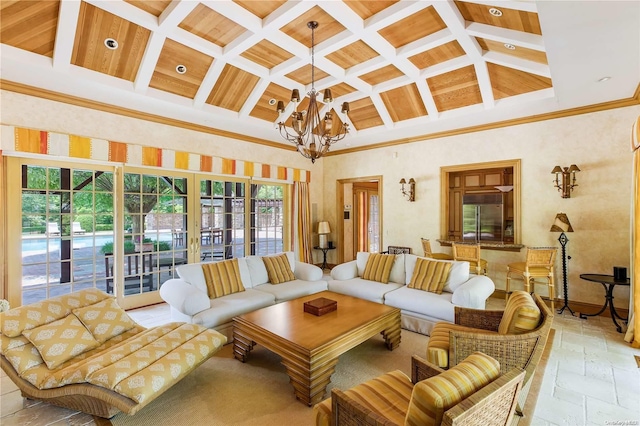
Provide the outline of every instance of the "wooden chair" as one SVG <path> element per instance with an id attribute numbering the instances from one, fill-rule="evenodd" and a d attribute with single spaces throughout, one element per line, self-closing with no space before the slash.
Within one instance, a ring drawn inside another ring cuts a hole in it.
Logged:
<path id="1" fill-rule="evenodd" d="M 414 355 L 412 359 L 412 376 L 411 381 L 401 376 L 391 377 L 401 372 L 388 373 L 362 385 L 357 386 L 345 392 L 335 388 L 331 391 L 332 417 L 332 425 L 338 426 L 345 425 L 404 425 L 404 417 L 413 403 L 413 410 L 423 408 L 420 392 L 413 392 L 413 388 L 421 381 L 427 381 L 445 371 Z M 440 420 L 439 425 L 471 425 L 486 426 L 509 425 L 513 418 L 518 394 L 521 388 L 524 374 L 520 369 L 514 369 L 471 394 L 453 406 L 448 405 L 449 397 L 443 397 L 444 405 L 428 413 Z M 388 377 L 391 386 L 397 393 L 393 398 L 398 400 L 391 409 L 383 405 L 384 397 L 368 399 L 366 385 L 375 380 L 383 383 Z M 399 379 L 409 382 L 398 386 L 393 382 Z"/>
<path id="2" fill-rule="evenodd" d="M 456 243 L 452 243 L 453 258 L 457 261 L 468 261 L 470 265 L 470 273 L 487 275 L 487 262 L 485 259 L 481 259 L 481 249 L 479 244 Z"/>
<path id="3" fill-rule="evenodd" d="M 552 325 L 554 315 L 552 311 L 538 295 L 534 294 L 533 299 L 540 312 L 540 319 L 537 326 L 531 330 L 518 334 L 498 334 L 499 326 L 506 311 L 495 311 L 465 308 L 456 306 L 455 311 L 454 324 L 443 322 L 436 323 L 431 333 L 426 355 L 433 363 L 435 358 L 440 358 L 436 352 L 444 350 L 447 356 L 446 364 L 448 368 L 458 364 L 474 352 L 479 351 L 491 356 L 499 362 L 503 373 L 515 368 L 523 369 L 525 373 L 523 388 L 519 398 L 519 406 L 516 412 L 521 415 L 532 381 L 537 366 L 543 354 Z M 438 362 L 442 368 L 443 363 Z"/>
<path id="4" fill-rule="evenodd" d="M 388 247 L 387 251 L 382 252 L 382 254 L 411 254 L 411 249 L 410 247 L 398 246 L 388 246 Z"/>
<path id="5" fill-rule="evenodd" d="M 445 253 L 436 253 L 432 252 L 429 239 L 421 238 L 421 241 L 424 254 L 424 257 L 441 260 L 453 260 L 453 256 L 449 255 Z"/>
<path id="6" fill-rule="evenodd" d="M 512 275 L 518 275 L 523 277 L 524 281 L 524 290 L 530 293 L 535 291 L 535 278 L 545 278 L 548 286 L 549 297 L 551 301 L 551 309 L 554 309 L 555 290 L 554 269 L 554 263 L 557 252 L 557 248 L 551 247 L 531 247 L 527 249 L 525 262 L 521 262 L 511 263 L 507 265 L 506 290 L 506 299 L 508 300 L 510 293 L 510 281 Z"/>

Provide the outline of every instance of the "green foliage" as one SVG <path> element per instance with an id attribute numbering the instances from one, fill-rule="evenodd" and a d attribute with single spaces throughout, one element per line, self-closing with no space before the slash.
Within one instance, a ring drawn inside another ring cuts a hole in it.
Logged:
<path id="1" fill-rule="evenodd" d="M 148 238 L 144 238 L 143 243 L 150 243 L 154 245 L 153 251 L 167 251 L 171 250 L 171 246 L 168 242 L 164 241 L 158 241 L 152 240 Z M 124 250 L 125 254 L 131 254 L 136 252 L 135 248 L 136 244 L 129 239 L 125 239 L 124 244 Z M 106 254 L 112 254 L 114 249 L 112 240 L 104 244 L 100 249 L 101 253 Z"/>

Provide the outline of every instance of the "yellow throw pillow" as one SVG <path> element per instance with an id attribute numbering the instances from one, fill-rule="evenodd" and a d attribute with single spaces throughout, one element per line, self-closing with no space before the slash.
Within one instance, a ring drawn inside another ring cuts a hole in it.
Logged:
<path id="1" fill-rule="evenodd" d="M 500 373 L 500 365 L 496 360 L 481 352 L 474 352 L 461 363 L 442 373 L 419 382 L 414 386 L 409 406 L 404 425 L 440 425 L 445 412 L 499 377 Z"/>
<path id="2" fill-rule="evenodd" d="M 237 259 L 232 259 L 218 262 L 202 264 L 202 267 L 207 287 L 208 295 L 211 299 L 234 293 L 245 291 L 241 278 Z"/>
<path id="3" fill-rule="evenodd" d="M 388 283 L 391 270 L 396 257 L 396 255 L 390 254 L 385 254 L 373 253 L 369 255 L 362 278 L 368 280 L 375 281 L 387 284 Z"/>
<path id="4" fill-rule="evenodd" d="M 408 287 L 411 288 L 432 292 L 437 294 L 441 294 L 449 275 L 452 265 L 450 262 L 440 262 L 423 258 L 417 258 L 413 274 Z"/>
<path id="5" fill-rule="evenodd" d="M 64 318 L 29 330 L 23 331 L 23 335 L 29 339 L 37 349 L 49 369 L 54 369 L 70 359 L 100 345 L 100 344 L 84 326 L 74 314 L 70 314 Z"/>
<path id="6" fill-rule="evenodd" d="M 533 330 L 539 325 L 541 317 L 541 313 L 539 308 L 529 293 L 525 291 L 516 291 L 511 294 L 508 300 L 498 328 L 498 333 L 502 335 L 511 334 L 521 334 Z"/>
<path id="7" fill-rule="evenodd" d="M 114 299 L 109 298 L 98 303 L 81 308 L 74 309 L 73 312 L 78 318 L 92 334 L 96 340 L 102 343 L 133 328 L 136 324 L 131 319 L 128 315 L 117 303 Z"/>
<path id="8" fill-rule="evenodd" d="M 295 276 L 291 268 L 287 255 L 283 253 L 283 254 L 275 256 L 263 256 L 262 259 L 267 270 L 270 284 L 278 284 L 295 280 Z"/>

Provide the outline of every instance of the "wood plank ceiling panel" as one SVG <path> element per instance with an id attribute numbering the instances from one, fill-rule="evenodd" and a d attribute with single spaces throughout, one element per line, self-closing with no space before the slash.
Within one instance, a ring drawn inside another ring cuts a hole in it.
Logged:
<path id="1" fill-rule="evenodd" d="M 456 39 L 452 41 L 434 48 L 415 55 L 408 58 L 417 68 L 421 70 L 440 63 L 465 55 L 466 53 Z"/>
<path id="2" fill-rule="evenodd" d="M 361 75 L 360 79 L 373 86 L 374 85 L 405 75 L 400 70 L 393 65 L 388 65 L 377 70 Z"/>
<path id="3" fill-rule="evenodd" d="M 241 56 L 249 60 L 267 68 L 270 69 L 286 61 L 294 56 L 294 55 L 284 49 L 265 39 L 245 51 L 241 53 Z"/>
<path id="4" fill-rule="evenodd" d="M 373 1 L 369 0 L 345 0 L 346 5 L 348 6 L 355 12 L 364 20 L 365 20 L 387 8 L 398 2 L 399 0 L 388 1 L 380 0 Z"/>
<path id="5" fill-rule="evenodd" d="M 325 56 L 326 58 L 342 68 L 347 69 L 371 59 L 379 56 L 379 54 L 367 44 L 360 40 L 359 40 Z"/>
<path id="6" fill-rule="evenodd" d="M 262 19 L 266 18 L 270 14 L 285 3 L 286 3 L 286 0 L 279 0 L 275 1 L 267 0 L 262 0 L 258 1 L 254 0 L 233 0 L 234 2 L 252 13 Z"/>
<path id="7" fill-rule="evenodd" d="M 203 4 L 199 3 L 193 10 L 178 26 L 183 29 L 215 44 L 219 46 L 224 47 L 246 31 L 246 28 L 223 16 Z"/>
<path id="8" fill-rule="evenodd" d="M 206 102 L 216 106 L 234 111 L 239 112 L 247 99 L 259 81 L 259 77 L 231 65 L 227 63 L 211 92 Z"/>
<path id="9" fill-rule="evenodd" d="M 301 84 L 306 85 L 311 84 L 312 78 L 311 79 L 312 69 L 311 64 L 308 64 L 286 75 L 289 78 Z M 315 70 L 315 80 L 316 82 L 320 80 L 329 76 L 329 74 L 320 69 L 316 65 Z"/>
<path id="10" fill-rule="evenodd" d="M 424 116 L 428 114 L 421 97 L 416 84 L 412 83 L 379 94 L 388 111 L 390 116 L 394 122 L 397 122 L 413 118 Z"/>
<path id="11" fill-rule="evenodd" d="M 270 83 L 267 88 L 263 93 L 249 115 L 253 117 L 273 122 L 278 118 L 278 113 L 276 109 L 277 105 L 274 101 L 271 105 L 270 100 L 279 101 L 284 101 L 285 106 L 290 102 L 291 94 L 291 90 L 274 83 Z"/>
<path id="12" fill-rule="evenodd" d="M 384 123 L 370 97 L 367 97 L 356 101 L 350 102 L 350 110 L 349 117 L 357 130 L 361 130 L 382 125 L 385 124 Z"/>
<path id="13" fill-rule="evenodd" d="M 544 64 L 548 64 L 546 54 L 545 52 L 518 46 L 511 44 L 515 49 L 507 48 L 504 43 L 484 38 L 476 37 L 476 39 L 483 50 L 496 52 L 505 54 L 523 59 L 532 61 Z"/>
<path id="14" fill-rule="evenodd" d="M 397 49 L 407 44 L 446 28 L 446 25 L 433 6 L 429 6 L 378 31 L 378 33 Z"/>
<path id="15" fill-rule="evenodd" d="M 552 87 L 552 82 L 549 78 L 502 66 L 491 63 L 487 63 L 488 71 L 495 99 L 500 99 L 521 94 L 549 88 Z"/>
<path id="16" fill-rule="evenodd" d="M 345 27 L 318 6 L 314 6 L 306 12 L 291 21 L 279 30 L 291 37 L 305 46 L 311 49 L 311 29 L 307 28 L 307 23 L 311 21 L 317 21 L 319 25 L 315 32 L 315 44 L 317 45 L 338 34 L 345 30 Z"/>
<path id="17" fill-rule="evenodd" d="M 170 39 L 166 39 L 150 82 L 151 87 L 178 95 L 193 99 L 195 96 L 202 81 L 213 61 L 213 58 L 194 49 L 188 47 Z M 177 65 L 184 65 L 187 70 L 185 74 L 179 74 L 176 70 Z"/>
<path id="18" fill-rule="evenodd" d="M 0 39 L 1 43 L 49 57 L 53 57 L 53 53 L 60 5 L 60 0 L 45 1 L 9 1 L 1 0 L 0 5 Z"/>
<path id="19" fill-rule="evenodd" d="M 475 22 L 539 35 L 542 34 L 538 16 L 536 13 L 505 8 L 500 6 L 492 6 L 487 5 L 470 3 L 459 1 L 454 1 L 456 5 L 466 21 Z M 494 16 L 488 11 L 493 7 L 498 9 L 502 12 L 502 16 Z"/>
<path id="20" fill-rule="evenodd" d="M 87 3 L 81 2 L 77 31 L 75 37 L 71 60 L 72 64 L 115 77 L 131 81 L 135 79 L 150 36 L 149 30 Z M 119 45 L 114 51 L 106 47 L 105 42 L 106 38 L 114 38 Z"/>
<path id="21" fill-rule="evenodd" d="M 438 111 L 445 111 L 459 108 L 471 105 L 482 103 L 482 98 L 476 75 L 474 66 L 471 65 L 446 73 L 427 79 L 428 84 Z"/>
<path id="22" fill-rule="evenodd" d="M 125 0 L 125 2 L 129 3 L 157 17 L 159 17 L 166 8 L 171 4 L 172 0 Z"/>

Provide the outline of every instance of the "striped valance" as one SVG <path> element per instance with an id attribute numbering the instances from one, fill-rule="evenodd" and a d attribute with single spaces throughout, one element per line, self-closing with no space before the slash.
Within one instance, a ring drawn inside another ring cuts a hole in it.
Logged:
<path id="1" fill-rule="evenodd" d="M 192 153 L 168 149 L 144 146 L 121 142 L 112 141 L 9 126 L 2 126 L 2 146 L 5 152 L 10 151 L 12 146 L 16 152 L 31 153 L 121 163 L 134 166 L 152 166 L 173 169 L 257 178 L 266 178 L 292 182 L 310 182 L 310 171 L 306 170 L 267 164 Z"/>

